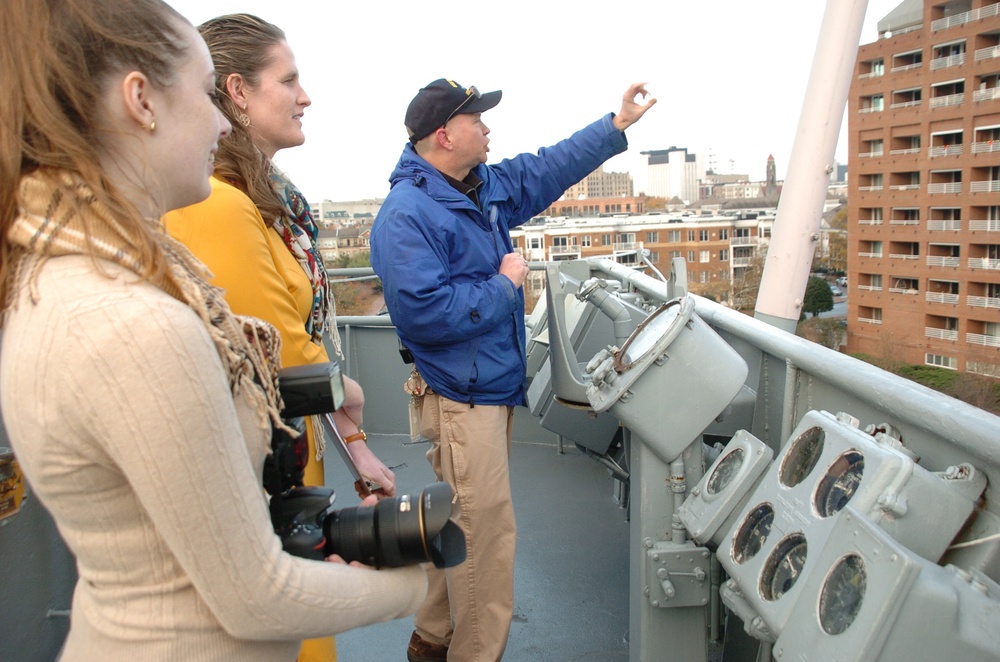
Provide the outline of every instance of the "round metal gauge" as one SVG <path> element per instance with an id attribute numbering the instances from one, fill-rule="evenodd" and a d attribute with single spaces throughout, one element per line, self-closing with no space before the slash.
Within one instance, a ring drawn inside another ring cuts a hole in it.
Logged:
<path id="1" fill-rule="evenodd" d="M 853 623 L 861 608 L 865 595 L 867 580 L 865 565 L 863 559 L 855 553 L 842 558 L 834 567 L 825 581 L 820 596 L 818 615 L 822 627 L 825 632 L 832 635 L 841 634 Z"/>
<path id="2" fill-rule="evenodd" d="M 761 573 L 760 586 L 761 594 L 766 600 L 775 601 L 779 599 L 792 588 L 800 576 L 807 557 L 807 544 L 804 534 L 797 533 L 789 536 L 780 541 L 768 558 Z"/>
<path id="3" fill-rule="evenodd" d="M 744 465 L 745 454 L 743 448 L 738 448 L 725 455 L 716 467 L 709 478 L 706 485 L 706 491 L 711 495 L 717 494 L 725 490 Z"/>
<path id="4" fill-rule="evenodd" d="M 770 533 L 775 515 L 773 508 L 770 504 L 762 503 L 750 511 L 744 518 L 733 539 L 732 548 L 732 558 L 737 563 L 742 563 L 752 558 L 759 552 Z"/>
<path id="5" fill-rule="evenodd" d="M 814 504 L 821 517 L 828 517 L 837 513 L 851 500 L 861 481 L 864 469 L 864 456 L 856 450 L 850 450 L 838 457 L 828 469 L 818 484 L 814 498 Z"/>
<path id="6" fill-rule="evenodd" d="M 803 481 L 817 464 L 824 448 L 825 431 L 819 427 L 812 427 L 801 434 L 793 441 L 782 462 L 779 474 L 779 479 L 782 484 L 788 487 L 794 487 Z"/>

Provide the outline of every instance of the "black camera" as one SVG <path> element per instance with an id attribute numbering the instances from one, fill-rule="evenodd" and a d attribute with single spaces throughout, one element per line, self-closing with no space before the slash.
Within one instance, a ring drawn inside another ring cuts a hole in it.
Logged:
<path id="1" fill-rule="evenodd" d="M 284 494 L 276 508 L 272 500 L 272 520 L 286 552 L 301 557 L 319 560 L 336 553 L 346 561 L 357 561 L 376 567 L 398 567 L 430 561 L 438 568 L 448 568 L 462 563 L 466 557 L 466 543 L 464 533 L 450 518 L 452 503 L 452 489 L 447 483 L 439 482 L 428 485 L 417 495 L 404 495 L 381 500 L 372 507 L 357 506 L 333 510 L 334 490 L 326 487 L 305 487 L 295 488 Z"/>
<path id="2" fill-rule="evenodd" d="M 265 485 L 272 496 L 270 506 L 272 524 L 286 552 L 306 558 L 319 560 L 336 553 L 346 561 L 358 561 L 376 567 L 396 567 L 431 561 L 438 568 L 453 567 L 466 559 L 465 533 L 450 519 L 453 492 L 446 482 L 431 483 L 417 495 L 404 495 L 381 500 L 372 507 L 333 508 L 335 494 L 332 488 L 302 486 L 300 466 L 282 466 L 295 461 L 296 453 L 287 449 L 297 441 L 286 434 L 275 434 L 272 439 L 274 466 L 265 469 Z M 343 378 L 336 362 L 283 369 L 279 374 L 279 387 L 284 404 L 283 417 L 319 415 L 351 472 L 358 481 L 364 481 L 332 419 L 332 412 L 344 402 Z"/>

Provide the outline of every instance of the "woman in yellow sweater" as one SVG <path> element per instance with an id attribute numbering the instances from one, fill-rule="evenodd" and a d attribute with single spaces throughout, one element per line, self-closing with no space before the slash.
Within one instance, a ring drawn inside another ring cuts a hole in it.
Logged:
<path id="1" fill-rule="evenodd" d="M 282 338 L 281 363 L 286 367 L 329 361 L 322 335 L 329 330 L 335 351 L 340 354 L 334 303 L 316 241 L 317 229 L 303 195 L 271 162 L 276 151 L 304 143 L 301 119 L 310 101 L 299 81 L 294 56 L 279 28 L 251 15 L 239 14 L 214 18 L 198 27 L 212 55 L 216 70 L 220 107 L 234 127 L 231 135 L 220 143 L 210 197 L 205 202 L 170 213 L 163 219 L 168 232 L 188 247 L 213 272 L 213 283 L 223 288 L 228 303 L 235 312 L 260 318 L 277 327 Z M 395 476 L 369 449 L 361 426 L 364 397 L 359 383 L 345 376 L 345 404 L 333 416 L 363 476 L 381 486 L 381 496 L 395 495 Z M 308 427 L 309 457 L 303 481 L 308 485 L 323 485 L 323 435 L 314 420 Z M 305 641 L 298 662 L 337 659 L 332 639 Z"/>

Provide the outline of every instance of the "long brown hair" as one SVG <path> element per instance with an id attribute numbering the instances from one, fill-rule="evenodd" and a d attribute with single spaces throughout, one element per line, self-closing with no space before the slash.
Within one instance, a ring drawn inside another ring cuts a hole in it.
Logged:
<path id="1" fill-rule="evenodd" d="M 19 248 L 7 241 L 8 232 L 17 215 L 19 182 L 24 175 L 35 172 L 47 174 L 57 188 L 62 185 L 56 171 L 70 172 L 90 189 L 95 199 L 109 210 L 133 240 L 145 278 L 164 272 L 164 259 L 149 225 L 137 209 L 103 174 L 100 158 L 102 139 L 98 113 L 111 74 L 136 70 L 143 72 L 154 85 L 167 87 L 173 82 L 177 67 L 188 46 L 179 28 L 187 21 L 161 0 L 5 0 L 0 16 L 0 78 L 5 86 L 0 98 L 0 284 L 0 309 L 6 305 L 11 277 Z"/>
<path id="2" fill-rule="evenodd" d="M 285 40 L 285 33 L 278 27 L 250 14 L 231 14 L 209 20 L 198 28 L 210 51 L 217 74 L 216 85 L 220 100 L 220 107 L 232 125 L 232 133 L 219 143 L 215 168 L 216 174 L 241 190 L 249 196 L 264 218 L 271 221 L 285 213 L 283 204 L 271 185 L 270 174 L 271 161 L 253 145 L 249 129 L 240 122 L 241 111 L 227 93 L 226 82 L 230 74 L 238 74 L 251 86 L 258 85 L 260 72 L 274 61 L 270 53 L 271 47 Z"/>

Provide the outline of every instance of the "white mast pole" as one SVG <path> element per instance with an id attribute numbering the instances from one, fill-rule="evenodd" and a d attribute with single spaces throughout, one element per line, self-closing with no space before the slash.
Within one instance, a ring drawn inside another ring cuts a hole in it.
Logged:
<path id="1" fill-rule="evenodd" d="M 793 333 L 801 313 L 805 289 L 819 233 L 821 217 L 856 58 L 868 0 L 828 0 L 822 22 L 815 55 L 766 259 L 755 311 L 756 318 Z"/>

